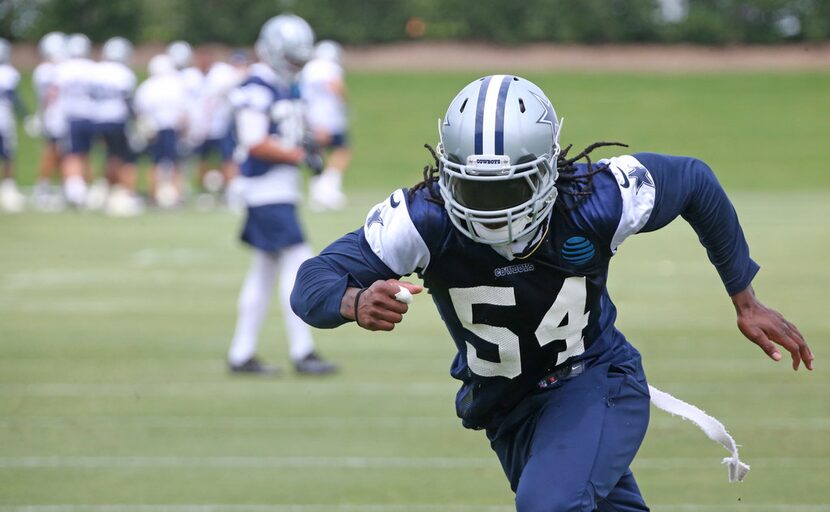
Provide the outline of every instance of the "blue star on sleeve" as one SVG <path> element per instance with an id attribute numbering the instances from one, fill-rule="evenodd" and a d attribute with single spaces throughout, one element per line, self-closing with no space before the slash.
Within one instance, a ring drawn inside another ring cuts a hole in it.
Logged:
<path id="1" fill-rule="evenodd" d="M 373 225 L 371 224 L 377 223 L 383 226 L 384 224 L 381 214 L 381 208 L 379 205 L 372 213 L 366 222 L 367 227 Z"/>
<path id="2" fill-rule="evenodd" d="M 636 187 L 635 193 L 639 193 L 642 186 L 649 186 L 653 188 L 655 186 L 646 169 L 642 167 L 633 170 L 628 173 L 628 177 L 636 181 Z"/>

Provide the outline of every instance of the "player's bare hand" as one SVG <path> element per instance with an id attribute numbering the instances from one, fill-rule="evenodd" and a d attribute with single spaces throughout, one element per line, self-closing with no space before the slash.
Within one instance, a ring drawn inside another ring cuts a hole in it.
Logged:
<path id="1" fill-rule="evenodd" d="M 812 370 L 814 357 L 803 336 L 795 325 L 790 322 L 778 312 L 765 306 L 755 297 L 754 290 L 750 287 L 732 297 L 738 316 L 737 323 L 740 330 L 750 341 L 756 344 L 771 358 L 776 361 L 782 360 L 782 356 L 776 344 L 791 352 L 793 370 L 797 370 L 802 360 L 807 370 Z"/>
<path id="2" fill-rule="evenodd" d="M 422 286 L 393 279 L 376 281 L 369 287 L 363 290 L 356 288 L 348 288 L 341 302 L 341 313 L 344 317 L 355 320 L 359 326 L 372 331 L 380 330 L 389 331 L 393 330 L 396 324 L 401 322 L 404 314 L 408 311 L 409 305 L 395 298 L 402 286 L 414 295 L 424 290 Z"/>

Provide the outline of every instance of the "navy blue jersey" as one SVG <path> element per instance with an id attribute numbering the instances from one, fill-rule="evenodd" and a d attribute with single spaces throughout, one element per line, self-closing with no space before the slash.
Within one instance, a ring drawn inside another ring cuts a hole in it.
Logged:
<path id="1" fill-rule="evenodd" d="M 287 146 L 299 146 L 302 142 L 304 126 L 301 101 L 292 85 L 282 81 L 276 73 L 264 64 L 258 63 L 251 66 L 249 74 L 243 83 L 233 90 L 229 96 L 235 111 L 252 110 L 267 116 L 267 135 L 278 137 L 281 143 Z M 275 166 L 278 162 L 257 158 L 244 151 L 245 155 L 240 166 L 241 176 L 252 177 L 264 175 Z"/>
<path id="2" fill-rule="evenodd" d="M 622 242 L 631 234 L 660 228 L 682 214 L 696 230 L 731 295 L 745 288 L 759 268 L 751 259 L 734 211 L 710 169 L 697 159 L 637 153 L 600 162 L 606 169 L 593 177 L 593 193 L 579 201 L 563 193 L 550 219 L 519 253 L 472 242 L 453 227 L 443 206 L 431 200 L 438 192 L 424 187 L 413 192 L 398 190 L 369 212 L 364 227 L 340 239 L 300 268 L 291 303 L 298 315 L 317 327 L 333 327 L 346 321 L 339 313 L 339 301 L 348 286 L 364 287 L 379 279 L 396 278 L 416 271 L 423 279 L 458 350 L 451 367 L 451 375 L 462 382 L 456 401 L 457 414 L 469 428 L 494 428 L 524 398 L 538 389 L 537 383 L 558 366 L 582 360 L 587 364 L 630 359 L 637 353 L 614 326 L 616 311 L 606 288 L 609 262 Z M 586 166 L 580 165 L 577 172 L 586 173 Z"/>

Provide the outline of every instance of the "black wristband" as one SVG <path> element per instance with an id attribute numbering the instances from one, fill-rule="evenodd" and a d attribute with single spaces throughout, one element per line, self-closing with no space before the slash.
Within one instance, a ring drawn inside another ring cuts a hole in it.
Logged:
<path id="1" fill-rule="evenodd" d="M 354 320 L 358 326 L 362 327 L 359 322 L 358 317 L 358 305 L 360 297 L 364 292 L 368 290 L 368 288 L 362 288 L 356 293 L 354 301 Z"/>

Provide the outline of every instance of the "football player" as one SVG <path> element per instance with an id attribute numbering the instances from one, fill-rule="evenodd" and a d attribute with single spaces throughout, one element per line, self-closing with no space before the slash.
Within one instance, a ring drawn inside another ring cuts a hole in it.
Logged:
<path id="1" fill-rule="evenodd" d="M 200 101 L 203 110 L 206 123 L 205 137 L 198 150 L 200 163 L 199 170 L 199 181 L 208 192 L 218 192 L 223 183 L 228 183 L 236 177 L 237 167 L 233 159 L 234 143 L 232 133 L 233 109 L 228 96 L 230 91 L 239 85 L 247 73 L 226 62 L 218 61 L 212 65 L 205 78 Z M 218 154 L 221 160 L 221 172 L 218 176 L 221 181 L 213 185 L 210 172 L 210 158 L 212 154 Z"/>
<path id="2" fill-rule="evenodd" d="M 232 93 L 231 100 L 235 110 L 235 129 L 238 142 L 236 153 L 243 158 L 240 166 L 239 189 L 247 207 L 247 215 L 241 236 L 242 240 L 253 248 L 253 261 L 239 297 L 237 325 L 227 358 L 231 372 L 269 374 L 275 369 L 264 364 L 256 356 L 256 349 L 262 324 L 267 312 L 275 279 L 279 280 L 280 297 L 288 336 L 290 357 L 297 372 L 316 375 L 333 373 L 338 368 L 316 354 L 310 328 L 291 311 L 289 299 L 297 269 L 311 254 L 297 217 L 297 204 L 300 199 L 300 177 L 298 168 L 310 155 L 302 148 L 305 134 L 302 105 L 294 86 L 297 74 L 313 53 L 314 33 L 306 21 L 296 15 L 280 15 L 269 20 L 263 25 L 255 47 L 259 62 L 250 66 L 248 78 Z"/>
<path id="3" fill-rule="evenodd" d="M 186 95 L 187 129 L 182 135 L 179 145 L 180 154 L 184 160 L 189 160 L 195 150 L 205 140 L 207 123 L 202 101 L 202 96 L 205 79 L 205 74 L 210 67 L 210 63 L 205 52 L 201 51 L 194 52 L 190 44 L 180 40 L 170 43 L 167 47 L 166 53 L 172 61 L 184 86 Z"/>
<path id="4" fill-rule="evenodd" d="M 7 40 L 0 38 L 0 159 L 3 163 L 2 172 L 2 181 L 0 181 L 0 209 L 10 212 L 18 212 L 22 210 L 25 204 L 25 198 L 19 191 L 15 182 L 13 164 L 16 145 L 16 115 L 25 116 L 25 108 L 18 97 L 17 92 L 20 76 L 16 69 L 10 65 L 11 51 L 11 45 Z"/>
<path id="5" fill-rule="evenodd" d="M 64 157 L 61 164 L 64 181 L 64 194 L 68 203 L 76 208 L 86 206 L 88 189 L 87 184 L 91 177 L 89 165 L 89 155 L 94 137 L 92 116 L 95 110 L 95 103 L 92 95 L 95 72 L 95 63 L 90 59 L 91 43 L 88 37 L 83 34 L 77 33 L 69 35 L 66 41 L 67 59 L 58 64 L 56 76 L 56 83 L 59 96 L 59 101 L 67 120 L 68 128 L 63 144 Z"/>
<path id="6" fill-rule="evenodd" d="M 348 127 L 345 80 L 342 65 L 342 48 L 338 43 L 329 40 L 319 41 L 315 48 L 314 57 L 303 69 L 300 86 L 303 98 L 307 106 L 307 119 L 318 147 L 328 152 L 325 168 L 321 175 L 312 178 L 309 191 L 311 207 L 316 210 L 338 210 L 345 207 L 346 198 L 342 191 L 342 181 L 343 175 L 351 159 L 347 133 Z"/>
<path id="7" fill-rule="evenodd" d="M 107 150 L 105 175 L 112 189 L 107 200 L 106 209 L 108 214 L 120 216 L 140 214 L 143 208 L 140 200 L 135 194 L 137 176 L 136 155 L 130 146 L 127 133 L 128 125 L 132 117 L 132 101 L 136 83 L 136 76 L 128 66 L 133 52 L 132 43 L 121 37 L 113 37 L 105 42 L 102 48 L 102 60 L 96 66 L 93 94 L 96 104 L 96 109 L 94 114 L 95 132 L 103 139 Z"/>
<path id="8" fill-rule="evenodd" d="M 38 104 L 37 116 L 28 122 L 31 129 L 27 129 L 31 136 L 41 136 L 44 142 L 39 167 L 39 176 L 33 191 L 33 203 L 36 208 L 44 210 L 60 209 L 62 199 L 59 194 L 53 194 L 52 187 L 53 176 L 60 168 L 60 154 L 59 142 L 66 136 L 67 124 L 63 111 L 60 107 L 58 91 L 56 84 L 57 65 L 66 58 L 65 42 L 67 37 L 61 32 L 50 32 L 41 38 L 38 44 L 38 48 L 42 61 L 34 70 L 32 79 Z"/>
<path id="9" fill-rule="evenodd" d="M 186 89 L 171 59 L 165 54 L 154 56 L 148 64 L 149 78 L 138 86 L 136 92 L 134 104 L 136 115 L 137 131 L 143 139 L 149 142 L 148 150 L 153 161 L 150 177 L 151 194 L 157 204 L 163 208 L 173 208 L 181 202 L 183 185 L 178 166 L 180 156 L 178 148 L 180 137 L 186 128 L 188 120 L 187 113 Z"/>
<path id="10" fill-rule="evenodd" d="M 398 189 L 370 211 L 362 228 L 346 235 L 300 267 L 292 297 L 292 307 L 307 323 L 327 329 L 351 321 L 367 330 L 392 330 L 408 310 L 400 288 L 416 294 L 423 288 L 398 279 L 413 272 L 422 277 L 458 350 L 450 374 L 462 383 L 456 397 L 456 411 L 465 427 L 484 430 L 515 492 L 518 511 L 648 511 L 629 467 L 646 432 L 649 415 L 649 390 L 638 352 L 614 326 L 616 311 L 606 288 L 609 261 L 630 235 L 660 229 L 680 215 L 694 227 L 735 306 L 741 332 L 776 361 L 783 357 L 776 343 L 790 352 L 793 368 L 813 366 L 813 355 L 795 325 L 756 299 L 751 283 L 759 267 L 752 259 L 734 209 L 710 168 L 698 159 L 647 153 L 625 155 L 597 162 L 577 163 L 601 142 L 572 157 L 559 144 L 560 123 L 550 101 L 539 87 L 520 77 L 494 74 L 469 83 L 452 101 L 441 124 L 435 166 L 425 171 L 425 180 L 409 189 Z"/>

